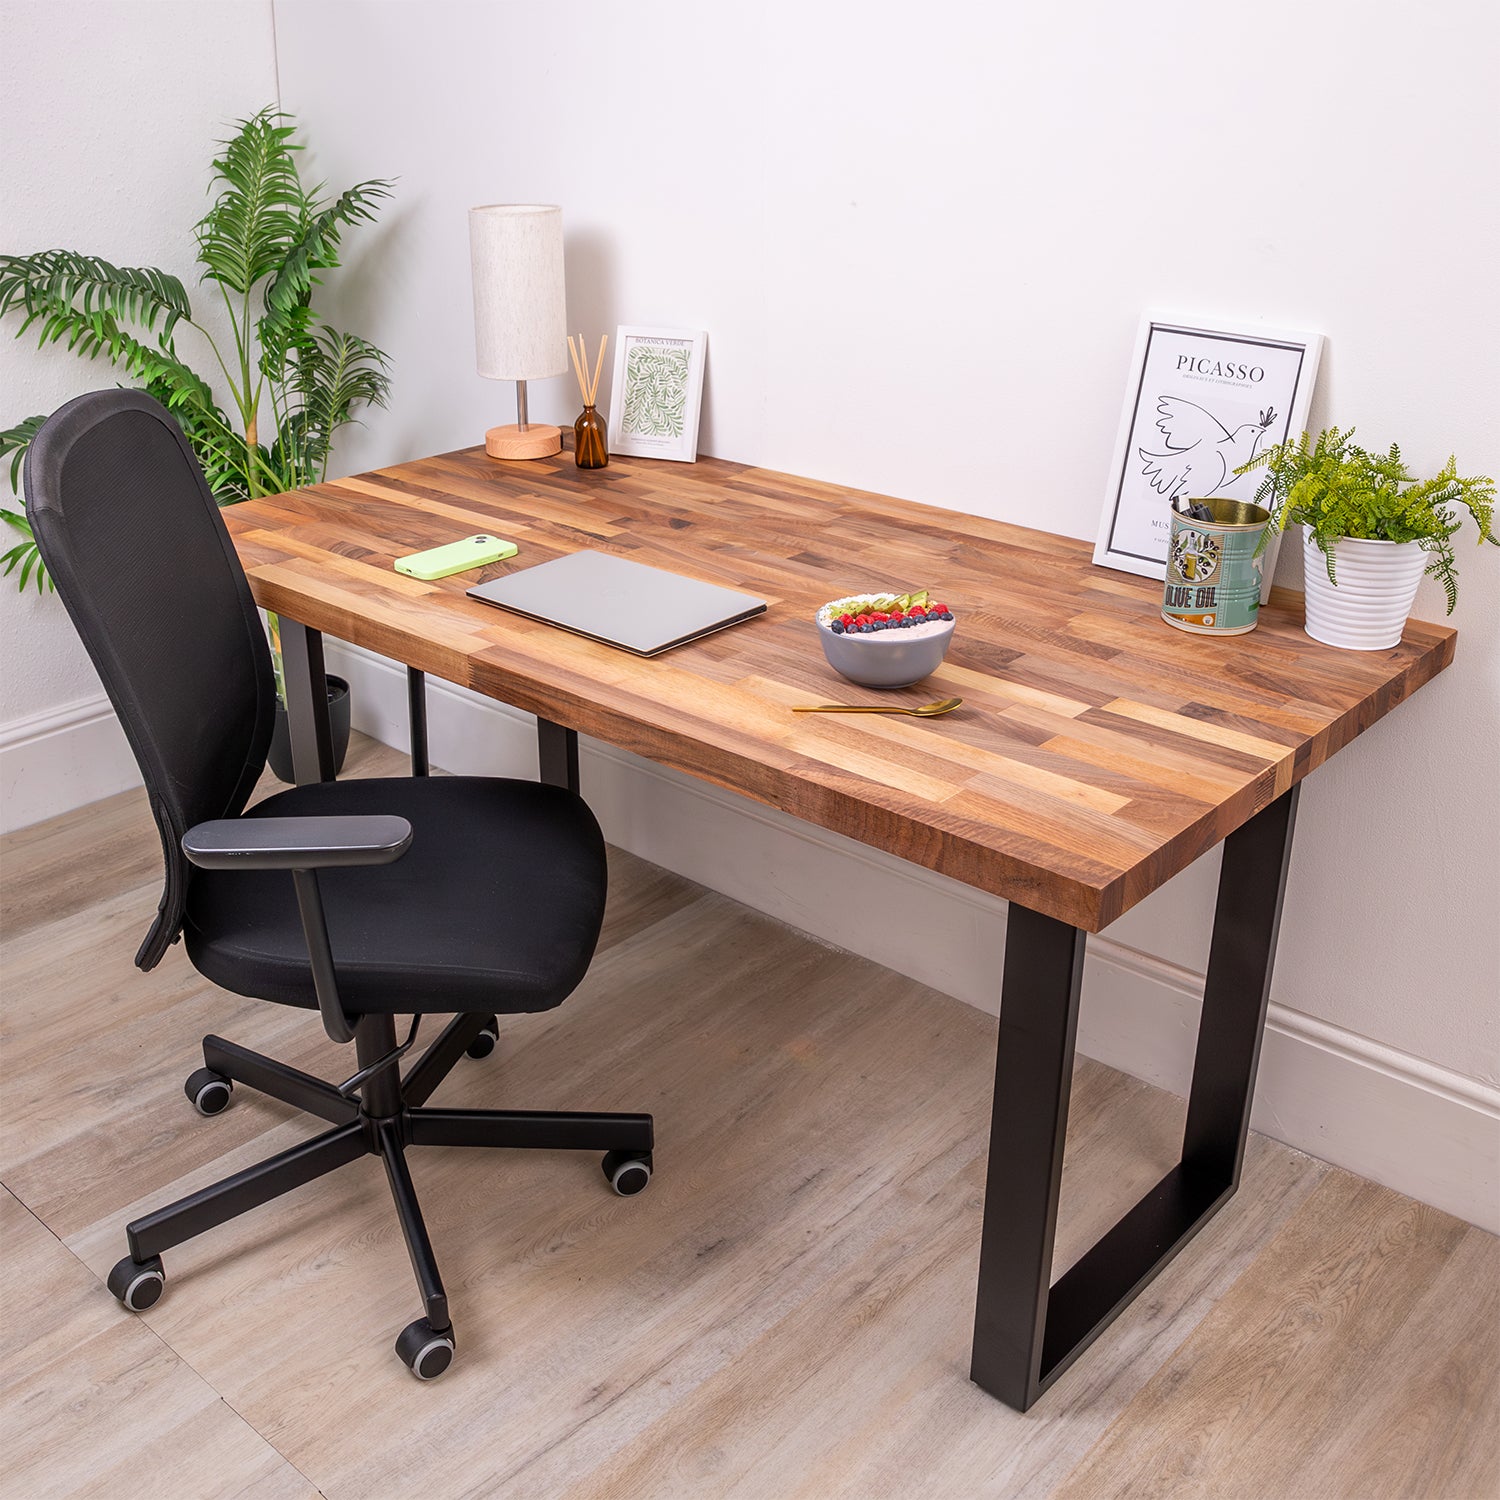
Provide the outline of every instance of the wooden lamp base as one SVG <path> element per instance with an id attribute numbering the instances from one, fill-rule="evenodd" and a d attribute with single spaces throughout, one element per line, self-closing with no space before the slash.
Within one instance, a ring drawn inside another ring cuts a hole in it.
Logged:
<path id="1" fill-rule="evenodd" d="M 558 426 L 530 422 L 523 430 L 517 423 L 488 429 L 485 436 L 485 448 L 488 455 L 496 459 L 527 460 L 553 456 L 561 451 L 561 431 Z"/>

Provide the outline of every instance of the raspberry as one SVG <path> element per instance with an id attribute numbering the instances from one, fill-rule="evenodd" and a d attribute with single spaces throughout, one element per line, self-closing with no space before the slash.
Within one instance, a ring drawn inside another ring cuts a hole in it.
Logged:
<path id="1" fill-rule="evenodd" d="M 949 612 L 949 607 L 943 603 L 937 603 L 930 606 L 931 612 L 941 615 Z"/>

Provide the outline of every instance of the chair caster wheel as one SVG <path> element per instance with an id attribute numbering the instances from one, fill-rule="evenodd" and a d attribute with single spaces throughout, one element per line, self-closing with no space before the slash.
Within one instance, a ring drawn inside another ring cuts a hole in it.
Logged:
<path id="1" fill-rule="evenodd" d="M 191 1072 L 184 1085 L 185 1095 L 201 1115 L 208 1116 L 216 1115 L 226 1109 L 232 1100 L 233 1082 L 220 1073 L 205 1067 Z"/>
<path id="2" fill-rule="evenodd" d="M 603 1173 L 615 1192 L 622 1196 L 631 1196 L 643 1191 L 649 1183 L 652 1173 L 652 1154 L 627 1151 L 612 1151 L 605 1155 L 602 1162 Z"/>
<path id="3" fill-rule="evenodd" d="M 466 1048 L 466 1055 L 472 1059 L 482 1059 L 493 1053 L 498 1043 L 498 1019 L 492 1016 L 487 1021 L 484 1027 Z"/>
<path id="4" fill-rule="evenodd" d="M 125 1308 L 134 1312 L 141 1312 L 155 1304 L 163 1294 L 165 1278 L 161 1258 L 156 1256 L 139 1263 L 128 1256 L 116 1264 L 107 1277 L 107 1288 Z"/>
<path id="5" fill-rule="evenodd" d="M 397 1354 L 419 1380 L 434 1380 L 448 1368 L 454 1356 L 455 1345 L 452 1327 L 441 1332 L 434 1331 L 429 1321 L 423 1318 L 408 1325 L 398 1337 L 395 1346 Z"/>

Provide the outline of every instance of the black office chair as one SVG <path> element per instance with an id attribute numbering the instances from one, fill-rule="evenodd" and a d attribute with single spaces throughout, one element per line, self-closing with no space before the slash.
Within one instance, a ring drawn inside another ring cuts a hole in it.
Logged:
<path id="1" fill-rule="evenodd" d="M 211 1035 L 203 1040 L 204 1067 L 187 1078 L 186 1092 L 201 1114 L 218 1114 L 241 1082 L 332 1124 L 332 1129 L 128 1225 L 128 1254 L 108 1276 L 109 1289 L 132 1311 L 152 1306 L 165 1288 L 161 1252 L 369 1153 L 382 1157 L 426 1312 L 398 1336 L 396 1352 L 420 1379 L 439 1376 L 454 1356 L 453 1325 L 404 1154 L 410 1145 L 602 1150 L 605 1176 L 619 1194 L 638 1193 L 651 1178 L 653 1131 L 650 1115 L 433 1109 L 424 1103 L 463 1054 L 482 1055 L 494 1045 L 498 1015 L 557 1007 L 584 977 L 600 932 L 607 886 L 604 841 L 590 810 L 576 795 L 554 786 L 513 780 L 448 777 L 317 782 L 281 792 L 245 811 L 271 738 L 276 691 L 264 632 L 232 543 L 190 448 L 164 408 L 142 393 L 115 390 L 82 396 L 57 411 L 32 441 L 25 468 L 26 509 L 42 554 L 134 748 L 162 840 L 166 888 L 136 964 L 149 971 L 181 934 L 192 964 L 214 983 L 239 994 L 319 1011 L 329 1038 L 355 1045 L 356 1071 L 337 1086 Z M 429 1012 L 455 1017 L 403 1077 L 399 1065 Z M 412 1015 L 410 1033 L 397 1044 L 396 1015 Z"/>

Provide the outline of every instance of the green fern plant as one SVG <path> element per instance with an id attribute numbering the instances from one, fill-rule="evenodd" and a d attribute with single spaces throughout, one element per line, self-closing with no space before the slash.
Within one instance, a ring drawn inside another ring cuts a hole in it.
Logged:
<path id="1" fill-rule="evenodd" d="M 1494 481 L 1487 476 L 1459 477 L 1452 456 L 1435 477 L 1419 481 L 1409 472 L 1396 444 L 1384 454 L 1372 453 L 1353 443 L 1354 428 L 1344 432 L 1333 426 L 1310 443 L 1308 434 L 1262 451 L 1235 471 L 1241 475 L 1263 466 L 1266 471 L 1254 499 L 1272 513 L 1268 532 L 1303 523 L 1324 556 L 1330 582 L 1336 584 L 1334 545 L 1340 537 L 1416 543 L 1430 556 L 1424 572 L 1442 583 L 1450 616 L 1457 603 L 1457 561 L 1451 540 L 1463 521 L 1456 507 L 1468 512 L 1478 528 L 1480 542 L 1500 543 L 1492 528 L 1496 493 Z"/>
<path id="2" fill-rule="evenodd" d="M 99 258 L 56 248 L 26 255 L 0 254 L 0 316 L 16 315 L 16 337 L 35 330 L 40 346 L 60 342 L 85 359 L 105 357 L 129 385 L 148 391 L 174 414 L 202 464 L 209 487 L 221 505 L 324 480 L 334 434 L 364 406 L 386 404 L 389 388 L 386 354 L 363 338 L 332 328 L 312 307 L 320 272 L 337 268 L 343 231 L 372 220 L 393 185 L 383 178 L 360 183 L 330 199 L 303 184 L 297 166 L 296 126 L 288 116 L 269 107 L 240 122 L 212 164 L 212 205 L 194 230 L 201 277 L 222 302 L 234 344 L 223 349 L 195 315 L 181 281 L 159 269 L 118 267 Z M 51 587 L 23 513 L 0 507 L 0 515 L 22 538 L 0 558 L 0 573 L 17 576 L 19 586 Z M 9 453 L 11 489 L 17 491 L 24 452 L 44 419 L 38 414 L 0 431 L 0 457 Z M 227 398 L 227 411 L 210 385 L 187 361 L 207 356 Z M 190 329 L 194 349 L 179 353 L 178 337 Z"/>

